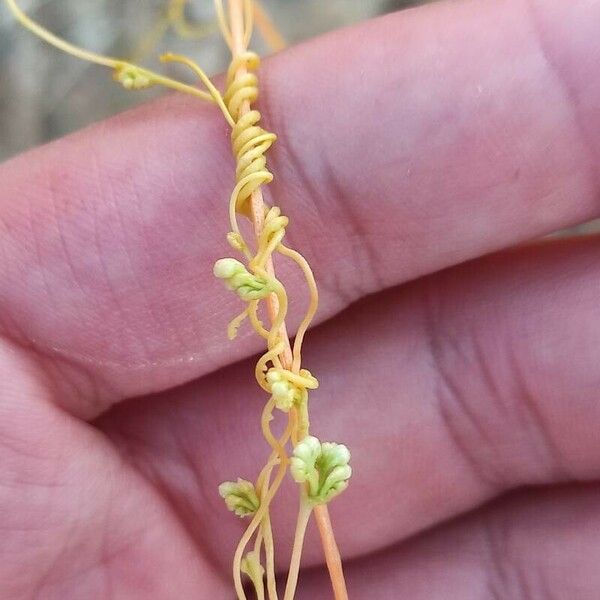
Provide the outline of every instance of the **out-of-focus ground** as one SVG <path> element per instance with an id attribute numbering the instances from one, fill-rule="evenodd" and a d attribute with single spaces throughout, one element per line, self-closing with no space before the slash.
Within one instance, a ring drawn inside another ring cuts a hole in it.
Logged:
<path id="1" fill-rule="evenodd" d="M 0 161 L 32 147 L 124 110 L 165 92 L 159 89 L 128 93 L 113 82 L 107 69 L 74 59 L 49 46 L 18 25 L 0 0 Z M 228 64 L 228 52 L 217 31 L 212 0 L 188 0 L 185 18 L 196 24 L 205 24 L 210 31 L 201 39 L 183 40 L 169 29 L 156 44 L 149 43 L 169 0 L 18 0 L 20 6 L 47 28 L 75 44 L 112 56 L 130 58 L 143 54 L 142 64 L 165 71 L 165 65 L 159 65 L 157 58 L 164 51 L 181 52 L 194 58 L 210 73 L 222 72 Z M 385 13 L 425 3 L 432 0 L 261 0 L 274 22 L 290 44 Z M 600 230 L 600 225 L 595 222 L 559 234 Z M 253 47 L 263 54 L 269 51 L 257 34 L 253 40 Z M 166 72 L 184 78 L 187 72 L 171 65 L 166 67 Z"/>
<path id="2" fill-rule="evenodd" d="M 107 69 L 79 61 L 52 48 L 16 24 L 4 3 L 0 1 L 0 160 L 142 102 L 163 91 L 127 92 L 112 82 Z M 142 43 L 157 26 L 167 0 L 20 0 L 21 7 L 50 30 L 74 43 L 107 55 L 128 58 L 140 53 Z M 287 40 L 292 43 L 381 14 L 423 2 L 423 0 L 263 0 L 263 4 Z M 169 31 L 142 61 L 145 65 L 165 70 L 164 66 L 158 66 L 156 58 L 163 51 L 183 52 L 193 57 L 210 73 L 221 72 L 227 65 L 227 51 L 218 34 L 215 30 L 199 40 L 182 40 Z M 214 30 L 215 17 L 212 0 L 190 0 L 185 16 L 195 23 L 205 23 Z M 184 78 L 188 73 L 171 66 L 166 70 Z M 258 50 L 263 53 L 267 50 L 256 35 Z"/>

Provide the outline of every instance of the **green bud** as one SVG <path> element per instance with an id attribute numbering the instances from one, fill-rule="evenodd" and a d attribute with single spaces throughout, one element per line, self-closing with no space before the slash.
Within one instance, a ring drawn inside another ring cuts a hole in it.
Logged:
<path id="1" fill-rule="evenodd" d="M 260 561 L 260 555 L 255 551 L 249 551 L 241 561 L 241 572 L 247 575 L 251 579 L 256 590 L 262 590 L 264 585 L 263 581 L 265 570 Z"/>
<path id="2" fill-rule="evenodd" d="M 351 455 L 346 445 L 329 442 L 321 443 L 315 436 L 308 436 L 297 445 L 290 460 L 290 472 L 295 481 L 299 483 L 305 483 L 307 487 L 309 500 L 316 504 L 326 503 L 346 489 L 352 473 L 349 463 Z"/>
<path id="3" fill-rule="evenodd" d="M 238 260 L 231 258 L 223 258 L 216 261 L 214 265 L 213 272 L 217 278 L 226 280 L 231 278 L 238 273 L 242 273 L 246 272 L 245 266 Z"/>
<path id="4" fill-rule="evenodd" d="M 229 289 L 236 292 L 241 299 L 247 301 L 257 300 L 265 297 L 273 291 L 273 280 L 250 273 L 244 265 L 238 260 L 231 258 L 224 258 L 216 261 L 213 270 L 214 275 L 218 278 L 223 280 Z"/>
<path id="5" fill-rule="evenodd" d="M 307 396 L 307 390 L 317 389 L 318 385 L 317 379 L 306 369 L 301 369 L 297 375 L 285 369 L 277 368 L 273 367 L 267 371 L 266 376 L 267 387 L 271 394 L 275 402 L 276 407 L 287 413 L 292 407 L 302 402 Z"/>
<path id="6" fill-rule="evenodd" d="M 238 478 L 236 482 L 227 481 L 219 485 L 218 491 L 220 495 L 225 501 L 227 508 L 240 517 L 244 517 L 255 513 L 261 505 L 253 483 L 244 479 Z"/>
<path id="7" fill-rule="evenodd" d="M 287 413 L 292 407 L 300 395 L 300 391 L 277 370 L 271 369 L 266 373 L 266 379 L 277 408 Z"/>
<path id="8" fill-rule="evenodd" d="M 125 89 L 132 90 L 139 90 L 147 88 L 154 84 L 150 76 L 150 74 L 143 69 L 134 65 L 125 64 L 116 70 L 114 76 L 115 80 L 122 84 Z"/>

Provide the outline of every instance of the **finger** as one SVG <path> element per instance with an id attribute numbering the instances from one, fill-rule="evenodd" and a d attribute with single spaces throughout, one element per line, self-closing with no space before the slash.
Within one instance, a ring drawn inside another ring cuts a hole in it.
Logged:
<path id="1" fill-rule="evenodd" d="M 128 465 L 97 431 L 66 414 L 52 403 L 45 376 L 25 352 L 2 343 L 0 347 L 0 578 L 0 598 L 15 600 L 37 597 L 50 599 L 77 598 L 174 598 L 208 598 L 219 600 L 231 597 L 225 577 L 215 572 L 175 516 L 171 507 L 145 480 Z"/>
<path id="2" fill-rule="evenodd" d="M 306 366 L 321 379 L 320 389 L 311 395 L 311 429 L 319 438 L 347 443 L 352 452 L 353 475 L 350 487 L 333 505 L 334 522 L 339 525 L 339 540 L 345 556 L 357 556 L 394 543 L 474 507 L 507 490 L 527 484 L 600 478 L 598 424 L 600 420 L 598 352 L 600 333 L 597 296 L 600 258 L 600 241 L 596 238 L 550 243 L 483 259 L 427 278 L 358 305 L 318 330 L 306 355 Z M 266 396 L 251 384 L 252 364 L 244 363 L 204 379 L 181 390 L 139 403 L 133 400 L 109 414 L 101 426 L 169 496 L 184 520 L 193 524 L 202 519 L 202 532 L 220 530 L 219 540 L 207 540 L 215 556 L 229 556 L 243 523 L 224 520 L 225 508 L 215 491 L 219 482 L 240 476 L 252 480 L 268 454 L 257 421 Z M 278 528 L 286 532 L 296 510 L 295 488 L 292 484 L 276 507 Z M 309 562 L 322 559 L 313 549 Z"/>
<path id="3" fill-rule="evenodd" d="M 566 598 L 580 600 L 596 600 L 600 587 L 600 577 L 597 566 L 600 555 L 600 533 L 599 488 L 595 486 L 523 493 L 397 547 L 346 565 L 346 576 L 350 595 L 357 598 L 432 600 L 526 600 L 533 598 Z M 329 586 L 327 574 L 321 569 L 301 574 L 297 600 L 319 598 Z"/>
<path id="4" fill-rule="evenodd" d="M 277 176 L 273 197 L 292 218 L 289 239 L 309 256 L 323 290 L 322 319 L 362 295 L 466 259 L 597 215 L 597 157 L 592 148 L 598 127 L 594 109 L 600 94 L 597 72 L 600 42 L 587 24 L 598 20 L 600 3 L 539 3 L 533 12 L 525 2 L 439 4 L 385 18 L 308 43 L 267 61 L 263 70 L 265 122 L 281 135 L 270 161 Z M 0 298 L 3 330 L 13 339 L 34 349 L 61 387 L 56 397 L 78 414 L 89 417 L 121 397 L 155 391 L 189 380 L 258 348 L 252 344 L 229 346 L 222 335 L 225 322 L 238 310 L 210 280 L 210 263 L 225 251 L 226 198 L 231 187 L 227 128 L 215 110 L 184 98 L 168 98 L 11 161 L 0 170 L 3 256 Z M 563 32 L 578 26 L 577 42 Z M 574 75 L 566 67 L 578 64 Z M 585 122 L 586 138 L 578 124 Z"/>

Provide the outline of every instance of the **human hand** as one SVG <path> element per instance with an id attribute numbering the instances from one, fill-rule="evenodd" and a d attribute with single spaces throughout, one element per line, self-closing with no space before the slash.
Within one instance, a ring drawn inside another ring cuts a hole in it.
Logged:
<path id="1" fill-rule="evenodd" d="M 600 335 L 599 239 L 556 240 L 484 256 L 599 215 L 600 2 L 533 1 L 527 2 L 469 2 L 440 4 L 391 16 L 302 45 L 264 62 L 262 108 L 267 126 L 280 136 L 270 155 L 275 200 L 292 219 L 288 234 L 314 267 L 322 297 L 320 320 L 330 319 L 308 337 L 304 362 L 322 381 L 310 407 L 317 435 L 349 443 L 355 472 L 349 489 L 331 506 L 352 598 L 426 599 L 539 598 L 596 599 L 600 593 L 599 435 L 597 347 Z M 239 305 L 210 277 L 212 262 L 227 251 L 223 238 L 227 195 L 232 178 L 226 127 L 216 111 L 185 97 L 169 97 L 17 158 L 0 167 L 1 276 L 0 281 L 0 597 L 10 599 L 165 598 L 232 598 L 228 564 L 242 524 L 226 511 L 216 491 L 219 482 L 239 475 L 253 477 L 267 452 L 256 427 L 263 396 L 250 382 L 250 356 L 261 347 L 249 332 L 230 344 L 223 331 Z M 301 575 L 299 598 L 329 598 L 319 545 L 309 537 L 305 565 L 317 567 Z M 297 500 L 292 491 L 274 507 L 279 539 L 288 540 Z M 292 292 L 296 274 L 280 266 Z"/>

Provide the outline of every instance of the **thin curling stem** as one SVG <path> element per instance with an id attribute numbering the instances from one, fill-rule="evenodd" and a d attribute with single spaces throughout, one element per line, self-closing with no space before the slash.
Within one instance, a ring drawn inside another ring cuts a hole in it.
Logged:
<path id="1" fill-rule="evenodd" d="M 259 0 L 254 0 L 251 7 L 253 10 L 253 20 L 262 37 L 272 51 L 277 52 L 283 50 L 287 45 L 285 40 L 274 24 L 269 15 L 262 5 Z M 228 24 L 222 0 L 216 0 L 215 5 L 220 29 L 225 40 L 230 49 L 233 50 L 233 44 L 232 34 Z M 249 42 L 251 33 L 251 28 L 248 33 L 243 33 L 246 47 Z M 250 2 L 246 1 L 246 15 L 249 15 Z M 247 28 L 247 22 L 245 22 L 243 27 Z"/>
<path id="2" fill-rule="evenodd" d="M 260 527 L 255 540 L 254 548 L 254 552 L 258 554 L 259 554 L 262 548 L 263 540 L 263 531 L 262 527 Z"/>
<path id="3" fill-rule="evenodd" d="M 274 545 L 270 516 L 268 512 L 264 519 L 263 525 L 264 531 L 264 541 L 266 560 L 267 589 L 269 600 L 278 600 L 276 585 L 275 570 Z"/>
<path id="4" fill-rule="evenodd" d="M 268 339 L 270 333 L 264 327 L 258 316 L 257 312 L 258 308 L 258 301 L 254 301 L 249 304 L 248 311 L 248 316 L 251 322 L 253 327 L 258 334 L 265 339 Z"/>
<path id="5" fill-rule="evenodd" d="M 341 560 L 326 506 L 318 514 L 319 530 L 336 600 L 347 600 L 348 597 Z M 222 0 L 216 0 L 217 11 L 220 5 L 220 19 L 225 37 L 231 36 L 229 42 L 234 60 L 246 51 L 244 21 L 244 7 L 243 0 L 229 0 L 229 21 L 231 25 L 231 32 L 227 26 L 223 9 Z M 256 238 L 259 239 L 264 226 L 265 214 L 265 207 L 261 190 L 257 188 L 252 194 L 250 200 L 251 214 Z M 284 323 L 280 329 L 280 339 L 284 340 L 285 346 L 280 358 L 284 367 L 290 369 L 293 363 L 293 355 L 286 328 Z M 275 320 L 279 312 L 278 299 L 272 293 L 266 300 L 271 319 Z M 243 78 L 247 72 L 245 66 L 241 63 L 236 74 L 236 78 Z M 250 111 L 250 104 L 247 100 L 243 102 L 239 114 L 243 115 Z M 264 268 L 270 275 L 274 274 L 273 264 L 270 256 Z"/>
<path id="6" fill-rule="evenodd" d="M 254 515 L 235 552 L 233 567 L 234 584 L 239 600 L 246 600 L 242 582 L 242 572 L 250 577 L 260 600 L 265 598 L 264 576 L 266 572 L 269 600 L 277 600 L 274 551 L 269 509 L 290 463 L 286 448 L 291 439 L 294 448 L 293 477 L 302 484 L 303 471 L 296 463 L 307 445 L 310 459 L 310 441 L 315 440 L 324 453 L 341 446 L 310 437 L 302 447 L 297 447 L 309 433 L 308 391 L 318 388 L 318 380 L 306 369 L 301 369 L 301 349 L 304 336 L 317 309 L 318 293 L 311 269 L 302 255 L 282 244 L 288 220 L 277 207 L 265 208 L 260 186 L 272 182 L 273 174 L 268 170 L 265 153 L 276 140 L 276 135 L 260 127 L 261 113 L 250 106 L 259 96 L 257 70 L 260 64 L 259 55 L 246 49 L 253 31 L 254 0 L 229 0 L 227 18 L 223 0 L 215 0 L 219 24 L 232 52 L 232 60 L 228 70 L 226 91 L 222 95 L 199 66 L 187 57 L 170 54 L 162 56 L 163 62 L 177 61 L 191 68 L 205 86 L 206 91 L 167 77 L 129 62 L 83 49 L 60 38 L 26 15 L 19 7 L 16 0 L 5 0 L 8 8 L 23 26 L 48 43 L 73 56 L 112 69 L 114 79 L 127 89 L 140 90 L 159 85 L 192 95 L 217 105 L 231 128 L 232 149 L 236 164 L 236 184 L 230 199 L 230 218 L 232 231 L 226 236 L 231 246 L 242 253 L 248 262 L 247 267 L 234 258 L 222 258 L 215 263 L 214 273 L 249 306 L 229 323 L 228 334 L 233 339 L 241 322 L 247 318 L 258 334 L 267 340 L 267 351 L 257 362 L 256 375 L 259 386 L 272 395 L 262 414 L 261 424 L 264 437 L 271 448 L 270 458 L 259 474 L 256 484 L 240 478 L 235 482 L 225 482 L 219 490 L 230 509 L 240 516 Z M 285 287 L 275 276 L 272 259 L 273 252 L 278 252 L 294 261 L 304 274 L 311 298 L 292 348 L 285 325 L 288 303 Z M 326 506 L 315 508 L 336 600 L 347 600 L 347 595 L 341 563 Z M 302 491 L 300 511 L 285 600 L 293 600 L 298 579 L 304 536 L 312 509 Z M 238 213 L 252 219 L 256 241 L 256 255 L 253 255 L 238 226 Z M 275 407 L 288 413 L 288 425 L 279 440 L 271 430 L 272 411 Z M 184 0 L 171 0 L 168 19 L 185 28 Z M 257 314 L 260 300 L 265 300 L 271 323 L 270 329 L 263 326 Z M 244 495 L 236 499 L 226 491 L 232 486 L 244 488 L 249 499 L 243 507 Z M 347 479 L 332 482 L 344 491 L 351 468 L 346 464 Z M 254 549 L 244 556 L 246 547 L 255 535 Z M 263 546 L 266 554 L 267 570 L 260 564 Z M 273 483 L 270 477 L 278 464 L 278 468 Z M 351 456 L 344 446 L 347 462 Z"/>
<path id="7" fill-rule="evenodd" d="M 280 465 L 287 462 L 288 458 L 284 446 L 285 442 L 283 443 L 274 436 L 270 428 L 270 422 L 272 418 L 272 414 L 275 404 L 274 400 L 272 398 L 264 408 L 261 420 L 261 424 L 264 438 L 271 447 L 276 456 L 278 457 Z M 291 424 L 291 419 L 287 421 Z"/>
<path id="8" fill-rule="evenodd" d="M 46 42 L 60 50 L 77 58 L 113 69 L 115 77 L 124 72 L 131 71 L 145 79 L 147 83 L 142 87 L 149 87 L 155 85 L 159 85 L 194 96 L 214 104 L 215 100 L 211 94 L 195 87 L 173 79 L 126 61 L 103 55 L 79 47 L 60 38 L 29 17 L 18 5 L 15 0 L 5 0 L 6 5 L 20 23 L 27 29 Z"/>
<path id="9" fill-rule="evenodd" d="M 261 581 L 254 584 L 257 598 L 257 600 L 265 600 L 264 587 L 262 580 Z"/>
<path id="10" fill-rule="evenodd" d="M 309 289 L 310 297 L 310 303 L 304 318 L 298 328 L 296 334 L 293 347 L 293 357 L 292 372 L 298 372 L 301 362 L 301 350 L 304 337 L 310 324 L 316 313 L 318 306 L 318 290 L 313 273 L 305 258 L 297 252 L 280 243 L 277 249 L 279 253 L 292 259 L 301 269 Z"/>
<path id="11" fill-rule="evenodd" d="M 60 38 L 42 26 L 32 19 L 17 5 L 16 0 L 5 0 L 8 7 L 19 22 L 27 29 L 48 43 L 65 52 L 81 59 L 114 69 L 118 67 L 119 60 L 80 48 Z"/>
<path id="12" fill-rule="evenodd" d="M 239 32 L 234 32 L 238 25 L 235 19 L 231 19 L 232 14 L 230 10 L 229 17 L 231 24 L 231 28 L 229 27 L 227 18 L 223 4 L 223 0 L 215 0 L 215 4 L 219 26 L 223 35 L 233 54 L 236 54 L 235 49 L 237 45 L 247 48 L 252 34 L 254 6 L 251 0 L 240 0 L 240 9 L 239 13 L 240 19 L 239 24 Z M 238 33 L 240 38 L 235 39 Z"/>
<path id="13" fill-rule="evenodd" d="M 236 592 L 240 600 L 246 600 L 245 594 L 241 580 L 241 563 L 245 549 L 254 532 L 260 527 L 258 536 L 264 536 L 267 559 L 267 577 L 269 596 L 277 600 L 274 561 L 274 548 L 269 513 L 270 504 L 280 486 L 287 470 L 288 458 L 284 448 L 297 426 L 297 416 L 295 411 L 290 411 L 287 427 L 280 439 L 275 438 L 269 427 L 274 403 L 270 402 L 264 407 L 261 421 L 264 436 L 272 449 L 271 456 L 257 478 L 256 487 L 259 491 L 261 502 L 259 509 L 248 527 L 239 543 L 234 556 L 233 567 L 233 575 Z M 278 461 L 279 469 L 273 485 L 269 487 L 271 472 Z"/>
<path id="14" fill-rule="evenodd" d="M 241 538 L 234 555 L 233 568 L 233 576 L 235 589 L 238 596 L 239 600 L 247 600 L 241 579 L 241 563 L 245 549 L 247 545 L 267 513 L 271 502 L 278 490 L 286 474 L 288 463 L 287 455 L 284 454 L 284 460 L 279 463 L 278 470 L 274 480 L 258 510 Z M 284 435 L 282 446 L 287 442 L 295 425 L 291 411 L 290 413 L 288 426 Z"/>
<path id="15" fill-rule="evenodd" d="M 243 0 L 229 0 L 229 20 L 231 24 L 231 31 L 227 25 L 222 0 L 215 0 L 217 11 L 225 39 L 229 38 L 229 43 L 234 60 L 246 51 L 245 36 L 244 5 Z M 263 229 L 265 216 L 265 205 L 262 193 L 259 187 L 251 194 L 250 203 L 251 214 L 255 235 L 258 240 Z M 286 343 L 280 358 L 285 368 L 291 368 L 293 358 L 285 323 L 280 330 L 280 336 Z M 267 308 L 271 319 L 275 319 L 279 312 L 278 297 L 273 294 L 266 299 Z M 236 80 L 247 75 L 247 68 L 241 63 L 235 75 Z M 249 101 L 244 101 L 240 108 L 240 116 L 244 115 L 250 111 L 250 105 Z M 270 257 L 265 264 L 265 269 L 271 276 L 274 272 L 272 260 Z"/>
<path id="16" fill-rule="evenodd" d="M 334 594 L 336 600 L 348 600 L 348 595 L 340 553 L 336 542 L 328 511 L 327 504 L 321 504 L 314 507 L 316 521 L 319 530 L 326 559 L 328 569 L 332 583 Z"/>
<path id="17" fill-rule="evenodd" d="M 261 552 L 263 544 L 263 535 L 264 521 L 259 528 L 256 537 L 253 551 L 256 557 L 260 560 Z M 265 600 L 265 596 L 264 583 L 262 579 L 260 581 L 256 581 L 252 578 L 252 582 L 254 586 L 257 600 Z"/>
<path id="18" fill-rule="evenodd" d="M 178 62 L 184 64 L 194 71 L 194 72 L 206 87 L 213 100 L 221 110 L 229 125 L 233 127 L 235 123 L 224 102 L 221 94 L 203 70 L 193 61 L 186 56 L 170 53 L 165 53 L 160 58 L 161 62 Z"/>
<path id="19" fill-rule="evenodd" d="M 293 600 L 295 595 L 298 579 L 302 552 L 306 531 L 313 508 L 306 498 L 306 494 L 302 492 L 300 500 L 300 506 L 297 521 L 291 560 L 285 589 L 284 600 Z"/>
<path id="20" fill-rule="evenodd" d="M 185 16 L 185 7 L 189 0 L 169 0 L 167 6 L 160 11 L 160 13 L 151 27 L 141 38 L 137 44 L 135 49 L 131 56 L 131 61 L 136 62 L 149 55 L 157 46 L 164 37 L 168 30 L 172 29 L 174 33 L 183 39 L 190 39 L 199 40 L 219 30 L 216 22 L 204 23 L 190 23 Z"/>

